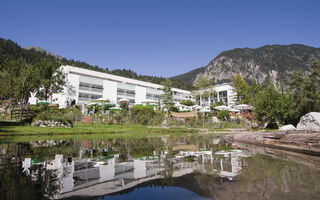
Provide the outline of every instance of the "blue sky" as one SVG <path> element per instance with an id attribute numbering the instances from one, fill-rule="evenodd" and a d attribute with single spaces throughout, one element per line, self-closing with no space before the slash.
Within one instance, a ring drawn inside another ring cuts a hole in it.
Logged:
<path id="1" fill-rule="evenodd" d="M 190 0 L 147 0 L 83 1 L 63 0 L 47 1 L 43 0 L 35 1 L 29 1 L 1 0 L 0 5 L 0 37 L 16 41 L 21 47 L 32 46 L 40 46 L 52 52 L 63 56 L 69 59 L 79 60 L 102 67 L 131 69 L 142 74 L 168 77 L 180 74 L 202 66 L 206 65 L 220 53 L 225 50 L 247 47 L 254 48 L 269 44 L 288 44 L 297 43 L 320 47 L 320 1 L 314 0 L 281 0 L 226 0 L 222 1 Z"/>

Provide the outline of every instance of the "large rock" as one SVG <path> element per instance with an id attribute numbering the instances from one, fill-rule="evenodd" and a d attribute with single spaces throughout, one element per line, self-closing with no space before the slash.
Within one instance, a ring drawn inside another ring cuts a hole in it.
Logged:
<path id="1" fill-rule="evenodd" d="M 296 130 L 295 126 L 291 125 L 293 124 L 288 124 L 290 125 L 287 125 L 280 127 L 279 131 L 291 131 Z"/>
<path id="2" fill-rule="evenodd" d="M 320 132 L 320 112 L 311 112 L 305 115 L 300 118 L 300 121 L 297 126 L 297 130 L 310 131 Z"/>

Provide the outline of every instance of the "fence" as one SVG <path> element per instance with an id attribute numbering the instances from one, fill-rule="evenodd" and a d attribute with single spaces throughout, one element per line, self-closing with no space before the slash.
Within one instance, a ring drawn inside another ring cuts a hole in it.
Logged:
<path id="1" fill-rule="evenodd" d="M 34 113 L 31 109 L 27 108 L 28 109 L 15 109 L 11 110 L 11 120 L 20 120 L 27 119 L 34 115 Z"/>

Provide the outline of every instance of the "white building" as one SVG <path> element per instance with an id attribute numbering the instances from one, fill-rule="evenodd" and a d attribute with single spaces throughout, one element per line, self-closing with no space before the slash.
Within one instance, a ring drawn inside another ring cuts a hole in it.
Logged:
<path id="1" fill-rule="evenodd" d="M 230 106 L 235 105 L 236 101 L 236 93 L 234 87 L 229 83 L 222 83 L 224 84 L 219 84 L 215 85 L 211 88 L 206 89 L 199 92 L 200 93 L 200 97 L 197 101 L 197 104 L 203 107 L 212 105 L 216 102 L 222 102 L 228 106 Z M 207 96 L 203 95 L 206 93 L 210 95 Z"/>
<path id="2" fill-rule="evenodd" d="M 63 92 L 57 94 L 53 94 L 52 103 L 57 103 L 61 109 L 67 106 L 68 102 L 74 101 L 78 104 L 87 104 L 95 99 L 102 98 L 109 99 L 113 103 L 118 104 L 118 100 L 125 98 L 130 100 L 130 104 L 140 104 L 145 101 L 151 101 L 158 102 L 161 94 L 163 93 L 162 89 L 162 85 L 147 82 L 128 78 L 110 74 L 86 69 L 72 66 L 61 66 L 60 68 L 65 74 L 67 81 L 67 86 L 65 86 Z M 194 101 L 190 91 L 174 88 L 172 88 L 174 102 L 179 102 L 183 100 L 189 99 Z"/>

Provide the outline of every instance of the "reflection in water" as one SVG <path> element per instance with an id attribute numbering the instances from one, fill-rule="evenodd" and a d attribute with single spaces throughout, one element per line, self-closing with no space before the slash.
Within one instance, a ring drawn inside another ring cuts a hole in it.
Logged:
<path id="1" fill-rule="evenodd" d="M 138 192 L 135 188 L 145 188 L 151 185 L 158 186 L 152 190 L 142 189 L 151 192 L 152 196 L 156 194 L 155 190 L 169 191 L 166 186 L 176 186 L 170 189 L 178 191 L 184 188 L 197 194 L 194 198 L 227 199 L 287 199 L 297 191 L 300 191 L 295 195 L 304 195 L 305 199 L 312 199 L 320 196 L 319 182 L 320 178 L 319 171 L 313 171 L 305 166 L 290 162 L 274 159 L 268 156 L 252 155 L 251 151 L 235 149 L 231 145 L 212 136 L 189 136 L 187 137 L 170 137 L 139 139 L 123 139 L 80 141 L 67 140 L 55 141 L 44 141 L 16 144 L 0 144 L 1 156 L 0 174 L 1 182 L 0 199 L 42 199 L 46 198 L 51 199 L 75 197 L 95 198 L 99 196 L 112 195 L 115 200 L 117 196 L 126 193 L 137 196 Z M 302 183 L 299 179 L 306 180 Z M 172 195 L 178 194 L 172 191 Z"/>

